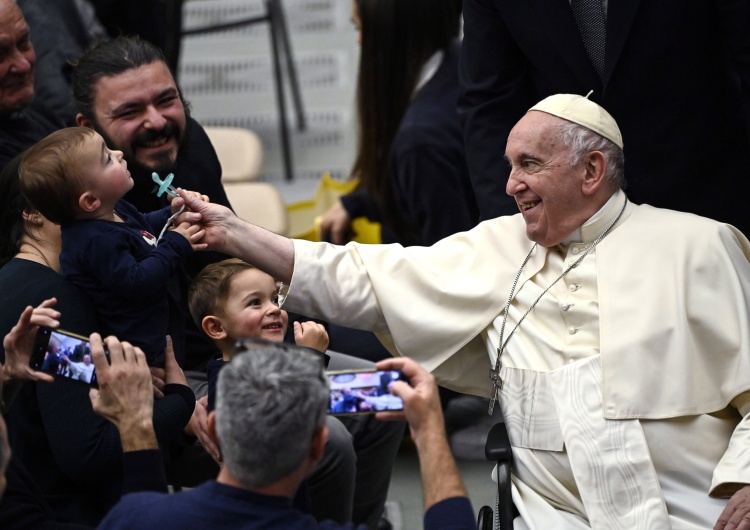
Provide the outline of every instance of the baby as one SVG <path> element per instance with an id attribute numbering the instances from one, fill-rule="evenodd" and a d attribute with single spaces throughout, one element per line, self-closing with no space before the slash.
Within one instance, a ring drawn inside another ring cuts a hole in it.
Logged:
<path id="1" fill-rule="evenodd" d="M 100 135 L 90 128 L 74 127 L 56 131 L 28 150 L 19 169 L 21 190 L 33 207 L 49 220 L 60 225 L 62 242 L 60 257 L 60 272 L 88 295 L 97 310 L 101 335 L 115 335 L 140 347 L 145 352 L 150 364 L 160 364 L 166 343 L 165 338 L 169 316 L 166 282 L 174 270 L 195 248 L 203 233 L 198 226 L 185 223 L 169 228 L 159 240 L 152 234 L 160 234 L 170 221 L 173 212 L 170 207 L 147 214 L 141 213 L 121 199 L 134 185 L 121 151 L 110 150 Z"/>

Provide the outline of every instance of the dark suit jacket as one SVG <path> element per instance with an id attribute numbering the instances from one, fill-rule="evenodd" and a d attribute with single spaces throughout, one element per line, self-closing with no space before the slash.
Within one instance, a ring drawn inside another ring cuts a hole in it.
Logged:
<path id="1" fill-rule="evenodd" d="M 750 184 L 750 2 L 743 0 L 608 0 L 605 80 L 598 77 L 584 49 L 568 0 L 464 0 L 464 37 L 461 68 L 462 94 L 459 102 L 472 181 L 483 219 L 518 211 L 504 190 L 509 171 L 501 156 L 510 130 L 529 108 L 543 98 L 556 93 L 588 94 L 612 114 L 622 130 L 629 195 L 637 202 L 696 213 L 731 223 L 750 234 L 750 216 L 745 203 Z"/>

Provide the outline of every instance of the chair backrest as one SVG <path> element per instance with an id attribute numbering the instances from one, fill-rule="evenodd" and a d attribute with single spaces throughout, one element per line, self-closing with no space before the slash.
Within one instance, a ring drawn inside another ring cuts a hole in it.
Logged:
<path id="1" fill-rule="evenodd" d="M 206 126 L 204 128 L 216 151 L 222 167 L 222 182 L 245 182 L 257 180 L 262 173 L 263 163 L 263 148 L 259 137 L 253 132 L 247 129 L 236 127 L 222 127 Z"/>
<path id="2" fill-rule="evenodd" d="M 286 235 L 288 230 L 288 223 L 286 206 L 279 192 L 273 185 L 263 182 L 229 182 L 224 184 L 224 187 L 231 205 L 238 216 L 243 219 L 280 235 Z"/>
<path id="3" fill-rule="evenodd" d="M 479 530 L 486 528 L 494 528 L 498 530 L 513 530 L 515 517 L 517 512 L 512 500 L 511 475 L 512 449 L 505 421 L 501 411 L 496 407 L 496 414 L 499 414 L 498 421 L 489 431 L 485 446 L 485 455 L 487 459 L 496 463 L 495 475 L 498 488 L 494 518 L 494 525 L 487 526 L 487 520 L 492 518 L 493 510 L 487 506 L 481 507 L 478 522 Z"/>

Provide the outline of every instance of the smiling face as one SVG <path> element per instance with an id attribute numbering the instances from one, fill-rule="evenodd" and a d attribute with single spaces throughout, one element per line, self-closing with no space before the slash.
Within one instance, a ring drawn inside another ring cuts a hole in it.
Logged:
<path id="1" fill-rule="evenodd" d="M 9 0 L 0 0 L 0 112 L 12 112 L 21 110 L 29 105 L 34 95 L 34 75 L 35 53 L 29 37 L 29 28 L 20 10 L 15 3 Z"/>
<path id="2" fill-rule="evenodd" d="M 259 338 L 274 342 L 282 342 L 288 325 L 288 314 L 279 308 L 278 301 L 278 291 L 275 280 L 269 275 L 255 268 L 239 272 L 232 278 L 228 296 L 223 308 L 223 316 L 219 317 L 227 337 L 233 342 L 240 338 Z"/>
<path id="3" fill-rule="evenodd" d="M 133 180 L 127 168 L 127 163 L 124 159 L 122 151 L 114 151 L 108 148 L 103 138 L 97 132 L 92 132 L 85 142 L 81 149 L 81 156 L 84 168 L 83 183 L 85 190 L 90 192 L 98 198 L 105 205 L 105 209 L 111 209 L 133 186 Z"/>
<path id="4" fill-rule="evenodd" d="M 185 110 L 173 76 L 164 62 L 158 61 L 119 74 L 99 79 L 94 86 L 94 119 L 90 122 L 84 119 L 82 125 L 94 127 L 106 140 L 109 145 L 122 151 L 131 164 L 161 173 L 168 171 L 176 161 L 181 143 L 185 135 L 187 119 Z"/>
<path id="5" fill-rule="evenodd" d="M 562 144 L 558 134 L 558 129 L 563 120 L 543 112 L 529 111 L 510 132 L 506 148 L 506 159 L 512 168 L 505 192 L 514 197 L 526 223 L 526 232 L 529 239 L 546 247 L 554 246 L 562 241 L 596 212 L 601 205 L 592 199 L 586 158 L 573 165 L 570 148 Z"/>

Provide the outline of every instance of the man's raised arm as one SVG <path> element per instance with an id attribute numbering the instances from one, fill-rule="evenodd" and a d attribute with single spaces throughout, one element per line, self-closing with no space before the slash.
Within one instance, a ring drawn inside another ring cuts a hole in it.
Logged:
<path id="1" fill-rule="evenodd" d="M 409 424 L 411 436 L 416 446 L 419 457 L 423 491 L 425 515 L 424 524 L 425 530 L 445 528 L 457 529 L 461 528 L 472 529 L 476 528 L 476 520 L 465 488 L 449 446 L 445 431 L 443 416 L 436 383 L 434 377 L 412 359 L 401 357 L 381 361 L 376 365 L 379 370 L 400 370 L 409 378 L 409 384 L 398 380 L 390 386 L 391 392 L 401 398 L 404 403 L 404 414 L 388 412 L 377 413 L 378 420 L 406 419 Z"/>

